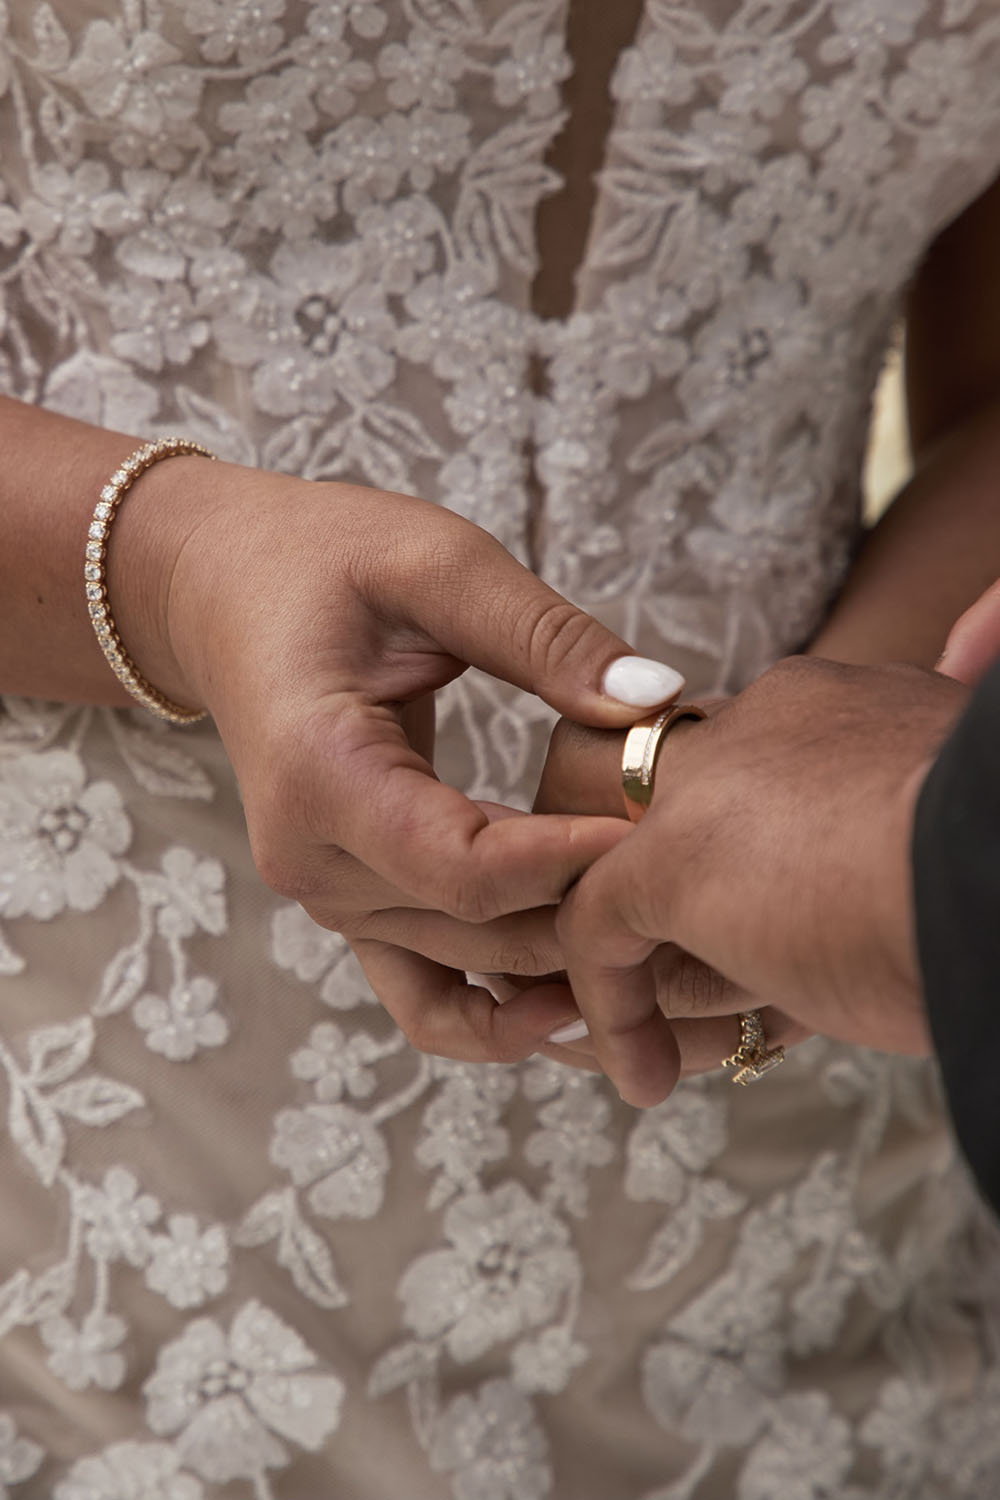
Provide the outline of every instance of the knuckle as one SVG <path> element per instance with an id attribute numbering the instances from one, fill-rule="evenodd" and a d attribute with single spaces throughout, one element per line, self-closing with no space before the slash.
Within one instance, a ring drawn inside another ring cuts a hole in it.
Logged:
<path id="1" fill-rule="evenodd" d="M 365 937 L 364 924 L 357 916 L 330 904 L 328 900 L 316 902 L 307 897 L 300 902 L 313 922 L 327 930 L 339 933 L 348 940 L 360 940 Z"/>
<path id="2" fill-rule="evenodd" d="M 668 1018 L 713 1014 L 725 1000 L 729 991 L 729 984 L 721 974 L 687 952 L 675 949 L 659 959 L 656 965 L 657 995 L 660 1008 Z"/>
<path id="3" fill-rule="evenodd" d="M 799 654 L 781 659 L 760 676 L 746 691 L 750 692 L 755 688 L 764 692 L 778 690 L 798 693 L 799 688 L 816 682 L 833 683 L 841 680 L 845 672 L 845 664 L 818 657 L 809 657 Z"/>
<path id="4" fill-rule="evenodd" d="M 498 897 L 489 880 L 481 875 L 475 877 L 462 875 L 453 877 L 442 884 L 437 894 L 436 903 L 441 911 L 459 921 L 478 926 L 495 919 L 503 914 Z"/>
<path id="5" fill-rule="evenodd" d="M 537 946 L 529 942 L 504 938 L 491 955 L 492 972 L 528 976 L 544 975 L 553 972 L 556 966 L 551 955 L 542 953 Z"/>
<path id="6" fill-rule="evenodd" d="M 479 1008 L 470 1011 L 467 1016 L 470 1031 L 474 1039 L 477 1057 L 483 1062 L 510 1063 L 522 1061 L 531 1051 L 510 1029 L 503 1024 L 502 1008 L 489 1011 Z"/>
<path id="7" fill-rule="evenodd" d="M 570 659 L 585 651 L 592 637 L 604 635 L 603 629 L 596 622 L 567 601 L 558 597 L 547 601 L 537 612 L 526 615 L 522 629 L 528 630 L 527 656 L 533 671 L 554 674 L 565 668 Z"/>
<path id="8" fill-rule="evenodd" d="M 465 582 L 472 557 L 493 548 L 503 550 L 491 535 L 455 513 L 409 496 L 393 496 L 392 526 L 381 524 L 368 536 L 366 547 L 353 561 L 353 570 L 365 595 L 384 598 L 388 580 L 394 598 L 429 597 L 443 604 L 454 597 Z"/>
<path id="9" fill-rule="evenodd" d="M 326 905 L 321 917 L 310 913 L 319 924 L 339 933 L 351 944 L 368 940 L 380 941 L 380 930 L 378 926 L 378 913 L 362 912 L 333 909 Z"/>
<path id="10" fill-rule="evenodd" d="M 301 863 L 278 851 L 265 846 L 253 848 L 254 861 L 261 880 L 276 894 L 304 905 L 317 895 L 315 878 Z"/>

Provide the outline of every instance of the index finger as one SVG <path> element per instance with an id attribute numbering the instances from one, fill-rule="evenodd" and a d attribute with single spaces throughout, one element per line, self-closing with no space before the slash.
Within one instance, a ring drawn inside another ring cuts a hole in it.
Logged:
<path id="1" fill-rule="evenodd" d="M 656 980 L 650 957 L 663 940 L 650 917 L 640 849 L 641 829 L 637 829 L 594 865 L 566 897 L 557 916 L 557 932 L 573 994 L 589 1029 L 598 1060 L 626 1102 L 643 1108 L 659 1103 L 670 1094 L 680 1075 L 680 1055 L 671 1025 L 658 1005 Z"/>
<path id="2" fill-rule="evenodd" d="M 467 921 L 482 922 L 517 911 L 555 903 L 592 862 L 622 837 L 625 828 L 618 820 L 563 815 L 498 817 L 437 779 L 432 767 L 413 750 L 396 716 L 384 707 L 356 702 L 347 707 L 319 745 L 317 755 L 305 757 L 310 770 L 310 832 L 318 852 L 333 845 L 347 850 L 397 889 L 431 907 Z"/>

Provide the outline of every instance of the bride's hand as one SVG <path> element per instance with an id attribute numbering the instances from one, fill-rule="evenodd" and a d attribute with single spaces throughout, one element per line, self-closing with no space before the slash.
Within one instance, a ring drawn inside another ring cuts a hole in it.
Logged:
<path id="1" fill-rule="evenodd" d="M 415 1045 L 424 1050 L 475 1060 L 522 1058 L 575 1010 L 567 996 L 538 994 L 499 1008 L 484 989 L 468 986 L 460 970 L 546 972 L 554 963 L 553 906 L 572 882 L 622 835 L 618 820 L 562 816 L 536 817 L 480 807 L 436 779 L 431 766 L 434 692 L 472 664 L 538 695 L 560 711 L 605 727 L 627 724 L 641 711 L 621 698 L 668 699 L 681 684 L 677 675 L 631 657 L 626 644 L 536 579 L 488 534 L 443 508 L 400 495 L 347 485 L 313 483 L 196 458 L 175 458 L 144 475 L 145 504 L 125 507 L 111 561 L 157 553 L 166 556 L 142 591 L 122 562 L 111 595 L 121 601 L 121 631 L 144 674 L 175 701 L 208 707 L 239 779 L 254 858 L 266 883 L 351 940 L 379 997 Z"/>

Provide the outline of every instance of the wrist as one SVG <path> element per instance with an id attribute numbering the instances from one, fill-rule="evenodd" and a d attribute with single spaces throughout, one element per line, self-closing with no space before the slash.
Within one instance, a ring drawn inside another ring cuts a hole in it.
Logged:
<path id="1" fill-rule="evenodd" d="M 142 676 L 168 699 L 184 707 L 204 708 L 196 677 L 177 653 L 171 628 L 173 584 L 182 552 L 211 506 L 213 460 L 199 455 L 179 454 L 158 461 L 140 475 L 124 500 L 111 531 L 106 569 L 111 607 L 124 647 Z"/>

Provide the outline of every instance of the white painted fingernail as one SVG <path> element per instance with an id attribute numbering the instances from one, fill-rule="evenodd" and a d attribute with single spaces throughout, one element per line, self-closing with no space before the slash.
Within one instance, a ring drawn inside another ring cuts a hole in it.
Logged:
<path id="1" fill-rule="evenodd" d="M 555 1030 L 548 1038 L 549 1043 L 558 1045 L 580 1040 L 589 1035 L 589 1030 L 586 1022 L 582 1018 L 576 1021 L 567 1024 Z"/>
<path id="2" fill-rule="evenodd" d="M 605 672 L 602 689 L 606 696 L 633 707 L 654 707 L 677 695 L 685 686 L 685 678 L 673 668 L 654 660 L 637 656 L 626 656 L 613 661 Z"/>
<path id="3" fill-rule="evenodd" d="M 503 1004 L 517 995 L 521 992 L 518 987 L 498 974 L 487 974 L 468 971 L 466 977 L 470 984 L 481 987 L 487 990 L 499 1004 Z"/>

